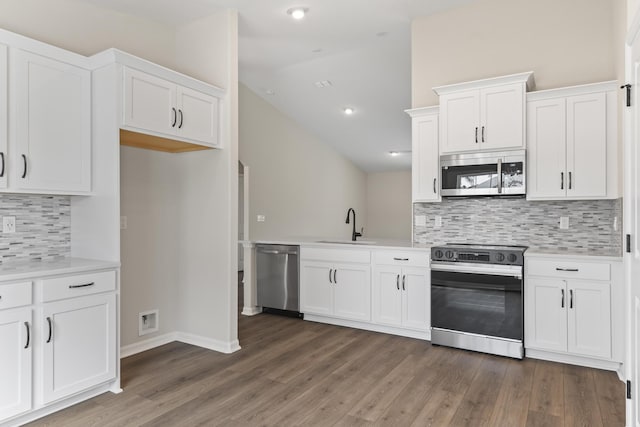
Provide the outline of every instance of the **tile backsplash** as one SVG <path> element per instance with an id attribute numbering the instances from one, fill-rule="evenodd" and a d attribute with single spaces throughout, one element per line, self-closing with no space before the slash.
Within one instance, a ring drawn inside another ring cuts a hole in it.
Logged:
<path id="1" fill-rule="evenodd" d="M 424 245 L 450 243 L 520 244 L 541 249 L 550 249 L 596 251 L 606 254 L 620 255 L 622 250 L 622 199 L 586 201 L 528 201 L 523 198 L 444 198 L 442 203 L 416 203 L 413 208 L 414 218 L 413 239 L 415 243 Z M 560 229 L 560 219 L 564 216 L 569 217 L 569 229 Z M 416 225 L 416 216 L 426 216 L 426 226 Z M 442 216 L 442 227 L 434 226 L 436 216 Z"/>
<path id="2" fill-rule="evenodd" d="M 0 195 L 0 217 L 9 216 L 14 216 L 16 220 L 16 233 L 0 233 L 0 263 L 6 263 L 22 260 L 44 260 L 70 256 L 71 231 L 70 226 L 70 196 L 30 195 L 5 195 Z"/>

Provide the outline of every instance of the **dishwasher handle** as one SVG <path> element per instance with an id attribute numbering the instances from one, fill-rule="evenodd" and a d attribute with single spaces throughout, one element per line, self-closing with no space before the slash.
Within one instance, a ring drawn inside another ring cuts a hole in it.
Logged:
<path id="1" fill-rule="evenodd" d="M 258 249 L 257 252 L 260 253 L 266 254 L 281 255 L 295 255 L 299 254 L 297 252 L 285 251 L 274 250 Z"/>

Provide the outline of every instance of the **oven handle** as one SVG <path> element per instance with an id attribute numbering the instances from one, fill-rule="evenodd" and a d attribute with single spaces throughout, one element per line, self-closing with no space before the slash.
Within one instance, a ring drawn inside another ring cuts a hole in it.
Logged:
<path id="1" fill-rule="evenodd" d="M 522 278 L 522 266 L 488 265 L 480 265 L 468 263 L 431 262 L 431 271 L 438 271 L 458 273 L 465 273 L 504 276 L 514 277 L 520 279 Z"/>

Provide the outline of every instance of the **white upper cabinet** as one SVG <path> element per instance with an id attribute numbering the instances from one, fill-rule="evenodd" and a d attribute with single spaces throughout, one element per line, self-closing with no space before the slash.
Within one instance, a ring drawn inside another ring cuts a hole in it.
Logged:
<path id="1" fill-rule="evenodd" d="M 533 87 L 533 73 L 529 72 L 508 76 L 433 88 L 440 98 L 440 139 L 439 143 L 440 153 L 453 153 L 484 150 L 521 149 L 525 147 L 525 91 Z"/>
<path id="2" fill-rule="evenodd" d="M 0 189 L 3 189 L 7 187 L 7 172 L 6 168 L 8 141 L 8 49 L 6 45 L 0 44 Z"/>
<path id="3" fill-rule="evenodd" d="M 412 202 L 436 202 L 441 200 L 440 194 L 439 171 L 438 130 L 439 122 L 438 107 L 429 107 L 406 111 L 412 118 Z"/>
<path id="4" fill-rule="evenodd" d="M 215 147 L 219 145 L 219 129 L 220 99 L 214 96 L 198 91 L 132 68 L 124 67 L 124 102 L 122 127 L 129 130 L 167 138 L 180 140 L 200 145 Z"/>
<path id="5" fill-rule="evenodd" d="M 7 167 L 10 172 L 9 189 L 17 191 L 70 194 L 81 194 L 91 191 L 91 74 L 88 70 L 67 62 L 12 48 L 10 52 L 10 71 L 9 80 L 11 107 L 9 132 L 11 157 Z"/>
<path id="6" fill-rule="evenodd" d="M 618 185 L 616 125 L 616 103 L 615 82 L 600 83 L 528 94 L 527 111 L 528 179 L 527 198 L 533 200 L 584 199 L 618 198 Z"/>

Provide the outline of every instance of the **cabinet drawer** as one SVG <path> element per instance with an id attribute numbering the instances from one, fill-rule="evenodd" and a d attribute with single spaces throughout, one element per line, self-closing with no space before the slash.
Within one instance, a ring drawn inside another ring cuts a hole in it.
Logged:
<path id="1" fill-rule="evenodd" d="M 344 263 L 370 263 L 371 259 L 371 252 L 366 250 L 332 249 L 305 247 L 301 247 L 301 260 L 307 260 L 326 261 Z"/>
<path id="2" fill-rule="evenodd" d="M 533 259 L 528 259 L 526 263 L 527 267 L 526 275 L 531 276 L 545 276 L 557 278 L 581 279 L 600 280 L 606 281 L 610 280 L 610 264 L 607 263 L 589 262 L 574 260 L 555 260 Z"/>
<path id="3" fill-rule="evenodd" d="M 43 302 L 53 301 L 115 290 L 115 270 L 95 273 L 69 276 L 42 280 L 42 296 Z"/>
<path id="4" fill-rule="evenodd" d="M 18 283 L 4 284 L 0 285 L 0 310 L 28 305 L 32 304 L 32 282 L 22 282 Z"/>
<path id="5" fill-rule="evenodd" d="M 374 256 L 375 264 L 383 265 L 413 266 L 418 267 L 429 267 L 430 251 L 421 252 L 423 251 L 385 251 L 375 251 Z"/>

